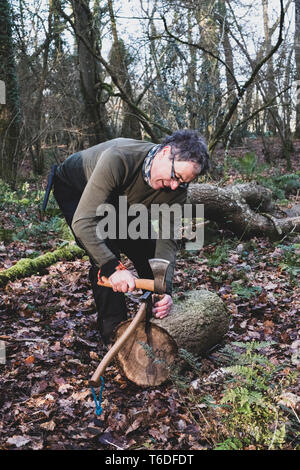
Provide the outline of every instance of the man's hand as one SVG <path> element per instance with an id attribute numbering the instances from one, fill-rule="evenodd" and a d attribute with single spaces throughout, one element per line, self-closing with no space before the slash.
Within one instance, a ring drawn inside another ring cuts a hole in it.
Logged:
<path id="1" fill-rule="evenodd" d="M 171 296 L 167 294 L 165 294 L 162 299 L 155 303 L 152 309 L 152 312 L 156 318 L 160 318 L 161 319 L 167 316 L 169 313 L 173 304 L 173 302 Z"/>
<path id="2" fill-rule="evenodd" d="M 111 282 L 114 292 L 121 292 L 125 293 L 126 292 L 135 290 L 135 279 L 133 275 L 127 270 L 121 270 L 114 273 L 109 277 L 109 281 Z"/>

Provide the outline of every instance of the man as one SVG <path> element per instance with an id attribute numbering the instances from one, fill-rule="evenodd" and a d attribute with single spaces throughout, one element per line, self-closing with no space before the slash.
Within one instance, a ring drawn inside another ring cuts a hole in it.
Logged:
<path id="1" fill-rule="evenodd" d="M 148 260 L 154 257 L 171 261 L 166 277 L 167 289 L 162 299 L 154 304 L 153 313 L 158 319 L 167 316 L 172 306 L 172 281 L 177 247 L 176 239 L 132 239 L 119 234 L 125 232 L 119 221 L 115 232 L 120 236 L 103 237 L 97 228 L 101 217 L 99 209 L 105 204 L 110 204 L 121 216 L 120 196 L 126 196 L 129 208 L 134 204 L 143 204 L 149 211 L 152 204 L 184 204 L 187 196 L 187 184 L 208 170 L 208 154 L 205 142 L 196 131 L 185 130 L 175 132 L 158 145 L 153 143 L 125 138 L 119 138 L 108 141 L 69 156 L 57 169 L 54 179 L 54 196 L 75 236 L 77 242 L 89 255 L 91 262 L 89 276 L 98 313 L 98 325 L 103 341 L 107 344 L 115 327 L 127 318 L 127 314 L 124 293 L 135 289 L 134 276 L 120 263 L 120 253 L 124 253 L 133 263 L 140 278 L 153 278 Z M 102 276 L 108 277 L 114 289 L 101 286 L 98 282 Z"/>

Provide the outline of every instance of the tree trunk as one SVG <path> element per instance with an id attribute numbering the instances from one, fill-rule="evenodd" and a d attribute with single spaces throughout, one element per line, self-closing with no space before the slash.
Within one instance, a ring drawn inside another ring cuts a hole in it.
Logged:
<path id="1" fill-rule="evenodd" d="M 267 63 L 266 84 L 266 102 L 269 102 L 276 94 L 276 89 L 274 75 L 273 58 L 271 57 Z M 264 44 L 265 48 L 265 54 L 268 54 L 271 49 L 271 38 L 269 24 L 268 4 L 268 0 L 262 0 L 264 32 L 265 38 Z M 276 132 L 276 126 L 273 120 L 267 110 L 267 129 L 272 132 L 274 136 Z M 276 107 L 276 100 L 272 106 Z"/>
<path id="2" fill-rule="evenodd" d="M 45 45 L 42 57 L 42 64 L 41 71 L 39 75 L 39 82 L 35 101 L 33 107 L 33 113 L 32 118 L 35 134 L 34 142 L 31 146 L 30 151 L 34 172 L 37 174 L 43 174 L 44 168 L 44 152 L 42 146 L 43 133 L 42 130 L 44 122 L 44 115 L 45 113 L 43 108 L 44 100 L 44 93 L 48 72 L 48 61 L 50 45 L 50 39 Z M 51 4 L 50 4 L 48 16 L 48 35 L 51 36 L 52 32 L 52 15 Z"/>
<path id="3" fill-rule="evenodd" d="M 186 108 L 187 106 L 189 129 L 199 129 L 199 120 L 198 113 L 199 99 L 196 88 L 197 82 L 197 50 L 193 47 L 189 45 L 189 62 L 187 67 L 186 80 Z M 188 39 L 189 43 L 192 43 L 192 30 L 191 13 L 188 9 L 187 19 L 188 23 Z"/>
<path id="4" fill-rule="evenodd" d="M 110 53 L 110 64 L 122 83 L 125 91 L 130 100 L 134 102 L 132 88 L 130 80 L 130 76 L 128 70 L 128 54 L 124 42 L 118 38 L 116 23 L 113 8 L 113 4 L 112 0 L 108 0 L 108 5 L 110 17 L 113 40 L 113 44 Z M 122 104 L 123 115 L 123 119 L 121 131 L 121 136 L 140 140 L 142 137 L 140 123 L 138 118 L 135 113 L 135 110 L 130 107 L 124 100 Z"/>
<path id="5" fill-rule="evenodd" d="M 196 356 L 204 354 L 210 349 L 221 341 L 229 327 L 229 315 L 224 304 L 218 295 L 212 292 L 205 290 L 196 290 L 186 293 L 184 301 L 178 301 L 173 305 L 171 313 L 168 317 L 161 319 L 152 319 L 151 322 L 159 326 L 168 332 L 175 341 L 179 349 L 184 349 Z"/>
<path id="6" fill-rule="evenodd" d="M 107 124 L 108 120 L 106 109 L 104 103 L 101 103 L 101 97 L 102 87 L 101 89 L 100 65 L 78 35 L 77 37 L 79 66 L 82 92 L 84 97 L 86 116 L 88 145 L 92 146 L 100 142 L 106 141 L 111 137 L 111 133 Z M 91 49 L 97 53 L 98 46 L 97 43 L 97 35 L 94 29 L 92 15 L 89 6 L 88 0 L 72 0 L 75 28 L 79 35 L 85 38 Z"/>
<path id="7" fill-rule="evenodd" d="M 299 79 L 299 84 L 298 89 L 300 86 L 300 0 L 294 0 L 295 4 L 295 25 L 294 46 L 295 52 L 296 72 L 296 76 L 295 78 L 297 82 Z M 294 137 L 300 140 L 300 101 L 297 103 L 296 101 L 296 127 Z M 294 92 L 295 94 L 295 89 Z"/>
<path id="8" fill-rule="evenodd" d="M 238 185 L 222 188 L 215 185 L 207 184 L 191 184 L 189 187 L 188 196 L 190 204 L 204 204 L 204 212 L 205 218 L 216 222 L 221 228 L 230 230 L 242 238 L 251 238 L 255 236 L 277 239 L 290 232 L 300 232 L 300 217 L 288 217 L 280 218 L 274 209 L 271 199 L 271 191 L 254 183 L 243 185 Z M 257 213 L 258 206 L 262 213 Z M 271 214 L 266 212 L 271 210 Z"/>
<path id="9" fill-rule="evenodd" d="M 11 9 L 8 0 L 2 0 L 0 7 L 0 79 L 5 92 L 6 87 L 5 104 L 0 104 L 0 177 L 13 187 L 15 186 L 20 152 L 21 113 L 20 108 L 18 82 L 17 78 L 12 35 L 12 26 Z"/>

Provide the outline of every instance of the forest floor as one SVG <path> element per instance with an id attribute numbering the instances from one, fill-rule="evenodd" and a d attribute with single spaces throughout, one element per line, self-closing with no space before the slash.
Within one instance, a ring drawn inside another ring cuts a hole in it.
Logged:
<path id="1" fill-rule="evenodd" d="M 40 274 L 10 282 L 0 292 L 1 343 L 6 349 L 6 359 L 0 356 L 0 449 L 21 449 L 180 450 L 243 449 L 256 450 L 275 449 L 290 450 L 299 449 L 300 417 L 299 379 L 300 359 L 299 319 L 300 305 L 300 237 L 292 234 L 275 242 L 261 238 L 243 241 L 229 232 L 215 229 L 215 234 L 196 255 L 182 250 L 178 255 L 174 280 L 174 299 L 182 299 L 190 289 L 207 289 L 217 293 L 226 305 L 230 316 L 230 329 L 221 343 L 192 364 L 181 358 L 181 372 L 159 388 L 142 389 L 124 379 L 113 363 L 106 371 L 102 402 L 103 414 L 97 419 L 95 405 L 88 381 L 107 349 L 102 343 L 96 328 L 96 311 L 88 279 L 89 262 L 85 259 L 68 262 L 60 261 Z M 34 186 L 28 185 L 20 196 L 2 191 L 0 202 L 1 234 L 5 241 L 0 242 L 0 270 L 8 268 L 24 257 L 34 257 L 56 248 L 63 242 L 60 221 L 51 205 L 47 216 L 34 215 L 34 206 L 29 199 L 35 192 Z M 285 195 L 284 205 L 300 203 L 299 189 Z M 299 145 L 293 155 L 293 174 L 300 176 Z M 137 305 L 132 296 L 127 295 L 128 311 L 133 316 Z M 230 172 L 230 183 L 242 175 L 235 169 Z M 261 171 L 264 176 L 271 175 L 274 167 Z"/>

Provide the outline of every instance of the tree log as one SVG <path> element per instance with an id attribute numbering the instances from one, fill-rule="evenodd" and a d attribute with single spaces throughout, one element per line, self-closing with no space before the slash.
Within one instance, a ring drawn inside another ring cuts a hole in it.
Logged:
<path id="1" fill-rule="evenodd" d="M 117 354 L 116 358 L 120 371 L 127 379 L 140 386 L 158 386 L 169 378 L 172 365 L 178 356 L 177 351 L 182 349 L 195 356 L 203 355 L 220 342 L 229 327 L 229 315 L 223 302 L 215 293 L 205 290 L 195 290 L 187 293 L 185 299 L 174 304 L 170 315 L 163 319 L 152 318 L 149 327 L 144 320 L 136 324 L 130 336 Z M 128 330 L 135 320 L 127 320 L 119 325 L 115 332 L 114 341 L 118 341 Z"/>
<path id="2" fill-rule="evenodd" d="M 227 331 L 229 327 L 229 315 L 224 304 L 218 295 L 212 292 L 205 290 L 194 290 L 187 293 L 185 300 L 175 302 L 170 315 L 162 319 L 152 319 L 151 322 L 166 330 L 175 341 L 178 347 L 183 349 L 197 356 L 205 353 L 214 346 L 220 342 Z"/>
<path id="3" fill-rule="evenodd" d="M 32 259 L 27 258 L 19 260 L 15 265 L 7 269 L 0 272 L 0 287 L 4 287 L 8 282 L 35 274 L 50 266 L 60 260 L 72 260 L 78 257 L 82 257 L 85 253 L 81 248 L 74 244 L 69 244 L 52 252 L 49 252 L 36 258 Z"/>
<path id="4" fill-rule="evenodd" d="M 204 204 L 204 212 L 205 218 L 214 221 L 222 228 L 228 229 L 242 238 L 251 238 L 255 236 L 266 237 L 277 239 L 283 235 L 292 232 L 300 232 L 300 217 L 286 217 L 280 218 L 277 213 L 273 216 L 274 206 L 271 199 L 271 191 L 261 186 L 254 183 L 240 184 L 223 188 L 216 185 L 208 184 L 192 184 L 189 186 L 188 195 L 189 202 L 194 205 L 199 204 Z M 262 213 L 254 212 L 261 209 Z"/>

